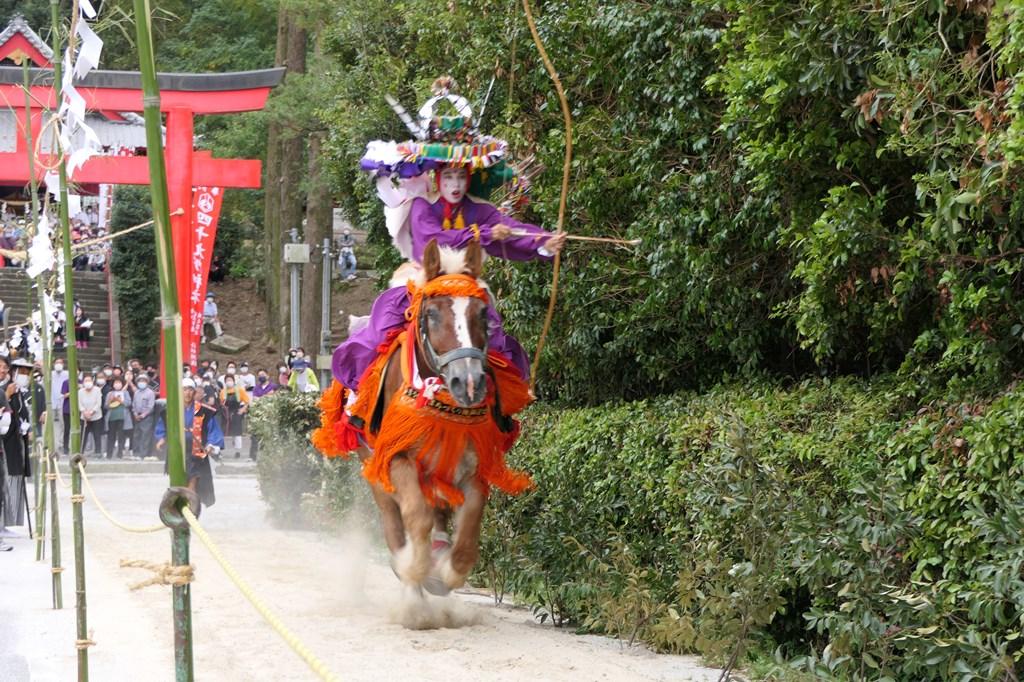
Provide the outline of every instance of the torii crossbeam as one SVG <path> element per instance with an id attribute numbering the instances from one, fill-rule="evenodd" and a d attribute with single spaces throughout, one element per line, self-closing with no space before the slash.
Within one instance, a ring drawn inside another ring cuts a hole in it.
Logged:
<path id="1" fill-rule="evenodd" d="M 190 264 L 195 249 L 193 217 L 193 191 L 195 187 L 256 188 L 261 187 L 261 161 L 245 159 L 216 159 L 208 152 L 194 150 L 194 117 L 198 114 L 222 114 L 261 110 L 265 105 L 271 89 L 281 81 L 285 68 L 217 74 L 159 74 L 160 108 L 166 115 L 165 152 L 170 210 L 184 210 L 172 218 L 178 296 L 184 311 L 194 289 Z M 85 101 L 87 109 L 106 113 L 115 118 L 119 112 L 143 112 L 142 78 L 138 72 L 94 70 L 75 84 Z M 69 178 L 70 182 L 149 185 L 148 161 L 141 157 L 100 155 L 90 159 Z M 39 153 L 34 170 L 22 135 L 18 134 L 15 152 L 0 152 L 0 184 L 28 184 L 32 172 L 39 181 L 55 160 L 50 153 Z M 30 73 L 31 119 L 33 139 L 40 140 L 44 111 L 57 109 L 52 68 L 31 68 Z M 0 66 L 0 107 L 12 109 L 19 127 L 23 127 L 25 118 L 22 68 Z M 182 326 L 182 347 L 186 349 L 186 360 L 194 364 L 196 357 L 187 350 L 199 347 L 192 339 L 194 328 L 187 319 Z"/>

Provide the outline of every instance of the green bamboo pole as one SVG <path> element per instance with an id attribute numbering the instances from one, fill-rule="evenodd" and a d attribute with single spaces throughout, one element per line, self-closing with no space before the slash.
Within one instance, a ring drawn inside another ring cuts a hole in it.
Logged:
<path id="1" fill-rule="evenodd" d="M 35 448 L 39 455 L 37 462 L 37 560 L 44 558 L 47 491 L 45 474 L 53 475 L 55 463 L 51 458 L 55 450 L 54 415 L 47 409 L 42 450 Z M 30 84 L 28 60 L 24 58 L 22 65 L 25 106 L 25 135 L 29 157 L 33 236 L 37 233 L 41 210 L 39 205 L 35 150 L 32 130 Z M 39 302 L 43 351 L 43 374 L 45 399 L 52 402 L 52 342 L 49 325 L 49 312 L 46 305 L 45 286 L 41 275 L 35 279 Z M 59 508 L 56 502 L 56 482 L 51 480 L 52 495 L 51 527 L 52 561 L 51 569 L 52 579 L 52 601 L 54 608 L 62 609 L 62 579 L 60 563 L 60 545 L 59 528 Z"/>
<path id="2" fill-rule="evenodd" d="M 59 465 L 52 451 L 47 456 L 48 465 L 47 469 L 51 503 L 51 522 L 50 526 L 51 544 L 52 601 L 54 609 L 63 609 L 62 573 L 64 569 L 61 565 L 62 558 L 61 554 L 59 507 L 57 499 L 56 467 Z"/>
<path id="3" fill-rule="evenodd" d="M 150 178 L 151 200 L 155 225 L 158 273 L 161 298 L 161 320 L 167 405 L 165 416 L 167 454 L 170 486 L 188 486 L 184 447 L 184 406 L 182 402 L 180 369 L 182 365 L 181 322 L 176 285 L 174 254 L 172 248 L 169 204 L 161 127 L 160 95 L 157 80 L 151 28 L 151 13 L 149 0 L 133 0 L 142 84 Z M 176 682 L 191 682 L 194 678 L 192 647 L 191 596 L 190 584 L 173 587 L 172 601 L 175 642 Z M 189 528 L 173 528 L 172 543 L 172 564 L 188 565 Z"/>
<path id="4" fill-rule="evenodd" d="M 74 304 L 70 228 L 68 209 L 67 170 L 62 150 L 57 150 L 60 160 L 58 168 L 59 186 L 59 209 L 62 237 L 63 269 L 65 282 L 64 301 L 66 320 L 66 341 L 70 399 L 70 450 L 73 454 L 69 461 L 74 462 L 75 455 L 80 456 L 80 416 L 77 392 L 78 376 L 78 363 L 73 310 Z M 81 475 L 77 467 L 71 464 L 73 531 L 75 559 L 77 658 L 78 657 L 78 682 L 88 682 L 88 649 L 87 608 L 84 554 L 84 538 L 82 514 L 82 490 Z M 59 11 L 59 0 L 50 0 L 52 45 L 54 60 L 54 90 L 58 106 L 62 96 L 62 56 Z"/>
<path id="5" fill-rule="evenodd" d="M 39 211 L 37 182 L 35 176 L 35 160 L 31 119 L 31 107 L 30 82 L 27 58 L 22 57 L 21 61 L 25 104 L 24 136 L 26 141 L 30 172 L 31 208 L 31 228 L 28 232 L 29 236 L 29 243 L 38 230 Z M 44 557 L 46 490 L 44 479 L 44 455 L 36 445 L 33 431 L 33 451 L 36 456 L 35 492 L 36 510 L 36 561 L 42 561 Z M 48 350 L 45 333 L 43 337 L 44 359 L 44 389 L 49 397 Z M 43 301 L 40 278 L 36 277 L 36 285 L 40 293 L 40 301 Z M 34 419 L 38 419 L 38 410 L 33 399 Z M 41 314 L 41 321 L 44 327 L 47 321 L 44 310 Z M 31 295 L 29 295 L 29 310 L 31 310 Z"/>

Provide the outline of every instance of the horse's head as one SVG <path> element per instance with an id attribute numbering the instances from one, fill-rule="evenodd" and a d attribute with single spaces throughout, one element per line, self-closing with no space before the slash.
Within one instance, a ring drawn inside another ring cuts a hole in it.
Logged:
<path id="1" fill-rule="evenodd" d="M 463 407 L 477 406 L 485 400 L 487 388 L 486 382 L 489 296 L 484 286 L 478 280 L 482 266 L 482 252 L 478 243 L 472 242 L 468 248 L 460 252 L 440 248 L 433 239 L 424 250 L 422 262 L 426 279 L 417 314 L 418 337 L 417 342 L 420 353 L 420 370 L 424 377 L 439 376 L 457 403 Z"/>

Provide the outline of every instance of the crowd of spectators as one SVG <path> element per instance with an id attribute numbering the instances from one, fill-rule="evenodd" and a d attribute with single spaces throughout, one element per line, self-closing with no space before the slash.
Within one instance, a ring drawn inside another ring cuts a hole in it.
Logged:
<path id="1" fill-rule="evenodd" d="M 86 204 L 83 209 L 70 218 L 70 222 L 73 253 L 72 266 L 74 270 L 98 272 L 106 271 L 111 256 L 111 246 L 109 241 L 94 241 L 108 236 L 108 230 L 100 224 L 98 212 L 93 204 Z M 27 239 L 30 222 L 28 215 L 16 212 L 10 204 L 4 202 L 0 207 L 0 248 L 8 252 L 18 252 L 27 250 Z M 5 253 L 0 256 L 0 267 L 23 267 L 23 260 L 10 253 Z M 56 226 L 59 222 L 52 206 L 47 214 L 51 225 Z"/>

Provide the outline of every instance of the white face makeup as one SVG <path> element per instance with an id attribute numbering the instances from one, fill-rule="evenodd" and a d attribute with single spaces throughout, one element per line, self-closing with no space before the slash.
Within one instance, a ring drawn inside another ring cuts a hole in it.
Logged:
<path id="1" fill-rule="evenodd" d="M 445 201 L 452 203 L 457 203 L 464 198 L 467 184 L 468 174 L 466 169 L 462 167 L 449 167 L 441 170 L 440 181 L 440 192 Z"/>

